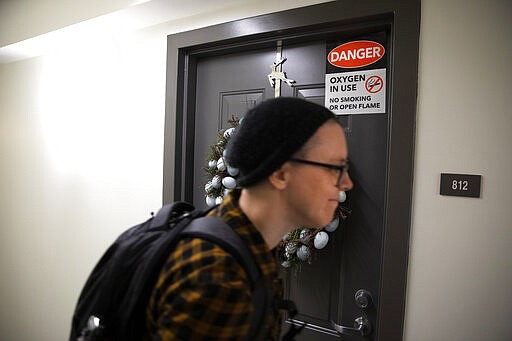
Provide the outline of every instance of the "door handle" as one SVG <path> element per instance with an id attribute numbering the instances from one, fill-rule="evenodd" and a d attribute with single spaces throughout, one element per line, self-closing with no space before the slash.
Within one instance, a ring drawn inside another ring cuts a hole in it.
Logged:
<path id="1" fill-rule="evenodd" d="M 331 320 L 332 327 L 340 334 L 345 335 L 353 335 L 366 336 L 370 335 L 372 331 L 372 327 L 370 322 L 367 318 L 360 316 L 362 317 L 357 317 L 354 321 L 354 327 L 349 327 L 336 324 L 335 322 Z"/>

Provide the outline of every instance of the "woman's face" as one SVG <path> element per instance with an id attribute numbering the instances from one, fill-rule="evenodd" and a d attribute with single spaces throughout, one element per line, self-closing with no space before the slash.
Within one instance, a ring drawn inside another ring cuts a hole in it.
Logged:
<path id="1" fill-rule="evenodd" d="M 288 162 L 288 167 L 290 174 L 290 180 L 287 195 L 289 206 L 297 227 L 303 227 L 320 228 L 328 224 L 333 218 L 334 213 L 338 205 L 339 191 L 347 191 L 354 187 L 349 175 L 346 171 L 337 185 L 340 170 L 332 169 L 318 165 L 293 162 Z M 343 129 L 337 122 L 331 120 L 322 125 L 293 158 L 336 166 L 342 166 L 348 162 L 348 152 L 346 140 Z"/>

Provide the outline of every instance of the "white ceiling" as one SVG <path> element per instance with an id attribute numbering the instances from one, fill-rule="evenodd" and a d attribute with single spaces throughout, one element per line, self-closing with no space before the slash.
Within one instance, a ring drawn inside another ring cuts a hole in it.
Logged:
<path id="1" fill-rule="evenodd" d="M 90 0 L 86 1 L 66 0 L 0 0 L 0 63 L 10 62 L 43 54 L 45 48 L 52 45 L 70 35 L 76 35 L 82 32 L 94 30 L 109 33 L 125 33 L 162 23 L 185 18 L 208 12 L 217 11 L 230 6 L 238 6 L 256 1 L 246 0 L 137 0 Z"/>

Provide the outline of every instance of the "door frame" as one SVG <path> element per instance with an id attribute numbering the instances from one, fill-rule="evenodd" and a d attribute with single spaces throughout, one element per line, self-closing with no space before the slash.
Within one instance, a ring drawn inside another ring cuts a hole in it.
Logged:
<path id="1" fill-rule="evenodd" d="M 167 39 L 167 58 L 164 151 L 163 203 L 179 200 L 191 200 L 193 179 L 186 175 L 193 165 L 195 108 L 195 72 L 198 58 L 256 48 L 274 46 L 276 40 L 295 42 L 345 30 L 351 34 L 358 31 L 366 33 L 369 27 L 377 29 L 390 29 L 390 68 L 388 84 L 389 97 L 388 110 L 388 153 L 385 208 L 378 310 L 374 336 L 375 340 L 402 340 L 403 336 L 412 202 L 415 127 L 417 92 L 420 12 L 420 0 L 403 1 L 399 0 L 347 0 L 331 2 L 244 19 L 171 35 Z"/>

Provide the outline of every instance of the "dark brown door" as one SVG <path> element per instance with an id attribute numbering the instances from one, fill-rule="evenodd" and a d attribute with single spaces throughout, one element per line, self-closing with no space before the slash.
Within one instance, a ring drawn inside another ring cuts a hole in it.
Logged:
<path id="1" fill-rule="evenodd" d="M 320 103 L 324 103 L 324 83 L 326 48 L 335 40 L 368 38 L 377 34 L 386 48 L 385 66 L 387 79 L 385 113 L 338 116 L 346 128 L 351 162 L 351 174 L 356 187 L 348 194 L 347 204 L 353 212 L 344 225 L 333 234 L 327 247 L 317 253 L 312 265 L 306 265 L 297 273 L 286 273 L 286 295 L 296 301 L 300 312 L 295 322 L 307 322 L 307 329 L 300 335 L 299 340 L 327 340 L 331 339 L 360 340 L 350 328 L 358 317 L 366 318 L 372 326 L 372 332 L 365 340 L 392 341 L 402 340 L 403 332 L 412 189 L 414 128 L 416 105 L 420 1 L 369 0 L 364 2 L 349 0 L 337 1 L 255 17 L 168 36 L 165 144 L 163 201 L 183 200 L 192 201 L 198 206 L 204 206 L 204 160 L 209 146 L 215 141 L 218 130 L 224 127 L 232 114 L 240 115 L 260 101 L 275 96 L 267 77 L 275 57 L 277 41 L 282 41 L 283 55 L 287 60 L 282 66 L 288 77 L 297 81 L 293 88 L 282 83 L 282 95 L 300 97 Z M 362 288 L 373 295 L 373 303 L 364 309 L 357 305 L 354 296 Z M 340 336 L 332 326 L 331 320 L 343 327 L 344 337 Z"/>
<path id="2" fill-rule="evenodd" d="M 347 134 L 351 164 L 351 175 L 355 184 L 354 188 L 348 196 L 347 204 L 352 210 L 350 217 L 338 230 L 331 234 L 331 241 L 325 249 L 316 251 L 312 264 L 304 263 L 299 270 L 284 271 L 287 296 L 295 301 L 300 313 L 295 319 L 297 323 L 307 322 L 307 327 L 300 336 L 300 340 L 337 339 L 338 335 L 331 325 L 331 321 L 351 327 L 356 318 L 365 317 L 375 326 L 375 307 L 378 303 L 378 288 L 383 220 L 387 143 L 387 114 L 368 114 L 360 115 L 340 116 Z M 270 85 L 267 77 L 276 58 L 276 47 L 267 47 L 262 49 L 243 52 L 235 52 L 199 59 L 197 63 L 195 109 L 195 123 L 193 201 L 197 207 L 204 207 L 205 161 L 210 145 L 216 142 L 218 130 L 227 127 L 232 114 L 241 118 L 248 109 L 264 99 L 274 97 L 274 90 Z M 324 81 L 326 69 L 326 40 L 316 40 L 311 42 L 282 45 L 282 55 L 288 59 L 282 66 L 288 77 L 296 81 L 293 88 L 282 82 L 281 96 L 294 96 L 324 104 Z M 374 303 L 365 309 L 357 307 L 354 297 L 360 288 L 372 293 Z M 348 340 L 357 336 L 346 336 Z"/>

